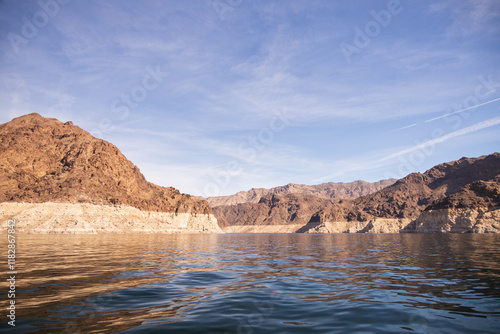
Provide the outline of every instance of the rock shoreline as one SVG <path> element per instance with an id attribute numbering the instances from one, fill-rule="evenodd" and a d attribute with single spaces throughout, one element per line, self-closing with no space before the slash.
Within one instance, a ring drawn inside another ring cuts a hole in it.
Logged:
<path id="1" fill-rule="evenodd" d="M 491 210 L 478 208 L 474 209 L 464 208 L 456 208 L 452 209 L 441 209 L 425 211 L 420 216 L 408 229 L 402 232 L 417 233 L 500 233 L 500 209 L 495 209 Z"/>
<path id="2" fill-rule="evenodd" d="M 157 233 L 166 233 L 170 234 L 181 233 L 223 233 L 218 224 L 213 214 L 199 213 L 173 213 L 146 211 L 142 211 L 134 207 L 122 205 L 100 205 L 85 203 L 16 203 L 5 202 L 0 204 L 0 220 L 6 225 L 8 220 L 14 218 L 16 219 L 16 233 L 41 234 L 123 234 L 144 233 L 148 234 Z M 2 233 L 8 231 L 5 226 Z"/>

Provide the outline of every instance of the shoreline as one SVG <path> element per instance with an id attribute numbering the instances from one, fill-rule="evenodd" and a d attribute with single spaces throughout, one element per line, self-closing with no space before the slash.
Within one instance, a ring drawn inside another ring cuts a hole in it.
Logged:
<path id="1" fill-rule="evenodd" d="M 0 206 L 0 219 L 6 222 L 11 218 L 16 218 L 16 232 L 31 234 L 133 234 L 137 233 L 146 234 L 162 233 L 166 234 L 213 233 L 224 233 L 219 227 L 214 214 L 190 213 L 177 213 L 142 211 L 134 207 L 123 205 L 99 205 L 87 203 L 62 203 L 50 202 L 38 203 L 16 202 L 2 202 Z"/>

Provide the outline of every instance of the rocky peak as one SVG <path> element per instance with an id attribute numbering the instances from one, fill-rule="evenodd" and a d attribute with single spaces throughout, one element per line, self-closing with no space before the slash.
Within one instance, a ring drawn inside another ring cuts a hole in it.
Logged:
<path id="1" fill-rule="evenodd" d="M 86 131 L 70 122 L 63 123 L 53 118 L 46 118 L 34 113 L 16 118 L 7 123 L 0 125 L 0 202 L 57 202 L 128 205 L 147 211 L 201 213 L 212 213 L 206 202 L 184 194 L 171 187 L 161 187 L 148 182 L 133 163 L 126 159 L 117 147 L 108 142 L 93 137 Z"/>
<path id="2" fill-rule="evenodd" d="M 465 185 L 476 180 L 490 180 L 500 173 L 500 153 L 494 153 L 489 155 L 476 158 L 470 158 L 464 157 L 456 161 L 440 164 L 428 170 L 424 174 L 429 177 L 428 185 L 431 189 L 439 191 L 445 195 L 451 194 L 457 191 Z"/>

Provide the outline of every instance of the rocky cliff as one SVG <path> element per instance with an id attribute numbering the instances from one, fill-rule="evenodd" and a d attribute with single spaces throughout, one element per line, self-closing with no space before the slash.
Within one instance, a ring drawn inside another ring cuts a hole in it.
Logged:
<path id="1" fill-rule="evenodd" d="M 291 217 L 301 217 L 300 222 L 307 221 L 305 225 L 299 227 L 295 232 L 308 233 L 369 232 L 376 233 L 419 232 L 435 232 L 439 231 L 456 232 L 495 232 L 498 221 L 498 197 L 491 195 L 500 174 L 500 153 L 496 153 L 478 158 L 463 158 L 459 160 L 438 165 L 423 173 L 413 173 L 389 186 L 372 194 L 353 199 L 319 200 L 308 198 L 308 202 L 317 204 L 306 209 L 301 204 L 302 198 L 295 198 L 292 205 L 289 197 L 279 201 L 270 201 L 266 196 L 261 200 L 264 203 L 215 207 L 214 211 L 223 228 L 231 232 L 243 230 L 241 226 L 248 225 L 262 226 L 299 223 L 299 221 L 292 222 Z M 454 224 L 457 219 L 462 219 L 467 214 L 472 215 L 468 224 L 475 224 L 476 228 L 445 228 L 444 224 Z M 430 221 L 436 221 L 438 211 L 442 218 L 431 227 Z M 275 211 L 286 212 L 286 215 L 271 215 Z M 430 217 L 432 211 L 433 218 L 428 218 L 424 224 L 424 217 Z M 315 208 L 320 208 L 316 213 L 310 214 Z M 485 191 L 487 184 L 491 192 Z M 481 188 L 483 192 L 473 191 Z M 477 215 L 473 215 L 475 210 L 479 211 Z"/>
<path id="2" fill-rule="evenodd" d="M 444 232 L 467 233 L 500 233 L 500 177 L 497 177 L 489 181 L 475 181 L 463 187 L 459 191 L 436 202 L 431 205 L 413 222 L 404 229 L 404 232 L 433 232 L 440 233 Z"/>
<path id="3" fill-rule="evenodd" d="M 313 214 L 324 207 L 333 204 L 336 200 L 316 196 L 300 194 L 286 194 L 284 195 L 267 195 L 261 198 L 258 203 L 242 203 L 234 205 L 224 206 L 219 206 L 214 208 L 214 213 L 218 219 L 219 225 L 223 228 L 228 228 L 232 226 L 240 226 L 230 228 L 230 232 L 260 232 L 259 230 L 266 232 L 294 232 L 308 222 Z M 258 226 L 258 228 L 250 228 L 250 226 Z"/>
<path id="4" fill-rule="evenodd" d="M 389 179 L 371 183 L 360 180 L 348 183 L 335 183 L 333 182 L 316 185 L 289 184 L 269 189 L 261 188 L 254 188 L 248 191 L 242 191 L 233 195 L 210 197 L 207 200 L 211 207 L 226 205 L 234 205 L 242 203 L 258 203 L 262 197 L 269 195 L 302 194 L 311 195 L 329 198 L 355 198 L 373 193 L 386 187 L 394 183 L 396 179 Z"/>
<path id="5" fill-rule="evenodd" d="M 438 165 L 423 173 L 413 173 L 399 180 L 392 185 L 373 194 L 352 200 L 347 211 L 337 206 L 329 206 L 318 213 L 312 220 L 326 221 L 351 220 L 363 221 L 379 218 L 406 219 L 415 220 L 430 205 L 458 191 L 467 184 L 477 181 L 490 181 L 500 174 L 500 153 L 495 153 L 490 155 L 477 158 L 465 158 L 455 161 Z"/>
<path id="6" fill-rule="evenodd" d="M 45 118 L 37 114 L 30 114 L 15 119 L 0 126 L 0 217 L 4 219 L 9 216 L 23 214 L 23 210 L 15 212 L 15 206 L 7 203 L 38 204 L 39 209 L 45 212 L 50 209 L 42 206 L 47 203 L 81 204 L 85 203 L 94 205 L 93 209 L 108 212 L 106 206 L 134 208 L 143 213 L 163 213 L 192 216 L 207 222 L 207 228 L 202 230 L 212 232 L 220 232 L 208 203 L 192 196 L 183 194 L 171 187 L 161 187 L 148 182 L 136 167 L 113 145 L 107 142 L 93 137 L 87 132 L 69 122 L 63 124 L 55 119 Z M 96 215 L 89 209 L 74 219 L 94 223 Z M 141 215 L 133 215 L 122 219 L 124 224 L 120 228 L 127 232 L 126 219 L 140 227 Z M 101 216 L 102 219 L 120 223 L 119 212 L 108 216 Z M 186 226 L 182 232 L 200 232 L 190 229 Z M 36 214 L 26 213 L 34 221 Z M 57 217 L 55 217 L 53 227 L 57 229 Z M 51 221 L 50 214 L 45 219 Z M 165 218 L 163 222 L 169 221 Z"/>

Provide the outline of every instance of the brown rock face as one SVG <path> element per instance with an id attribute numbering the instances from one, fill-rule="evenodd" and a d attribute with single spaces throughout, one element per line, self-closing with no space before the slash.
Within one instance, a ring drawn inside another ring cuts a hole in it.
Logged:
<path id="1" fill-rule="evenodd" d="M 402 232 L 439 232 L 474 233 L 500 233 L 500 176 L 488 181 L 476 181 L 466 185 L 457 192 L 438 201 L 429 206 L 419 217 L 405 228 Z"/>
<path id="2" fill-rule="evenodd" d="M 388 179 L 372 183 L 360 180 L 348 183 L 335 183 L 333 182 L 316 185 L 289 184 L 269 189 L 261 188 L 255 188 L 248 191 L 239 192 L 233 195 L 212 197 L 207 198 L 208 203 L 213 207 L 224 205 L 233 205 L 241 203 L 258 203 L 262 197 L 269 195 L 300 194 L 311 195 L 329 198 L 355 198 L 373 193 L 386 187 L 394 183 L 396 179 Z"/>
<path id="3" fill-rule="evenodd" d="M 298 194 L 288 194 L 284 195 L 269 195 L 262 197 L 258 203 L 242 203 L 234 205 L 224 206 L 218 206 L 213 209 L 221 228 L 236 225 L 242 226 L 253 225 L 273 225 L 306 224 L 310 219 L 311 215 L 327 205 L 333 204 L 335 200 L 310 195 Z"/>
<path id="4" fill-rule="evenodd" d="M 55 119 L 45 118 L 37 114 L 30 114 L 15 119 L 10 122 L 0 125 L 0 202 L 57 202 L 128 205 L 144 211 L 209 214 L 213 212 L 206 201 L 184 194 L 171 187 L 161 187 L 147 182 L 137 167 L 130 162 L 115 146 L 107 142 L 93 137 L 87 132 L 69 122 L 63 124 Z"/>
<path id="5" fill-rule="evenodd" d="M 500 153 L 496 153 L 478 158 L 463 158 L 457 161 L 438 165 L 423 173 L 413 173 L 389 186 L 372 194 L 353 199 L 330 199 L 308 195 L 269 195 L 262 198 L 258 204 L 248 203 L 229 206 L 219 206 L 214 208 L 214 213 L 218 219 L 221 227 L 248 225 L 277 225 L 296 224 L 304 222 L 309 223 L 298 231 L 323 231 L 348 232 L 385 231 L 396 232 L 402 229 L 409 231 L 416 229 L 414 221 L 427 209 L 432 210 L 444 208 L 462 208 L 468 210 L 480 209 L 478 210 L 495 212 L 481 218 L 484 226 L 491 226 L 478 228 L 471 231 L 495 231 L 491 221 L 496 219 L 499 206 Z M 449 229 L 446 231 L 457 231 L 460 229 Z M 321 224 L 327 222 L 332 224 Z"/>
<path id="6" fill-rule="evenodd" d="M 485 210 L 500 209 L 500 176 L 499 176 L 489 181 L 476 181 L 466 185 L 457 192 L 438 201 L 427 208 L 427 210 L 452 209 L 481 209 Z"/>
<path id="7" fill-rule="evenodd" d="M 430 205 L 458 191 L 467 184 L 477 181 L 486 181 L 494 179 L 500 172 L 500 153 L 496 153 L 478 158 L 465 158 L 455 161 L 438 165 L 423 173 L 413 173 L 398 181 L 394 184 L 373 194 L 355 199 L 350 203 L 351 209 L 347 210 L 338 206 L 329 206 L 317 214 L 313 219 L 321 221 L 355 220 L 362 221 L 373 218 L 402 218 L 415 219 Z M 342 216 L 341 212 L 347 212 L 347 216 Z"/>

